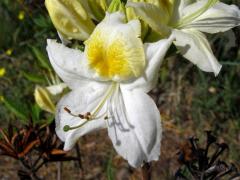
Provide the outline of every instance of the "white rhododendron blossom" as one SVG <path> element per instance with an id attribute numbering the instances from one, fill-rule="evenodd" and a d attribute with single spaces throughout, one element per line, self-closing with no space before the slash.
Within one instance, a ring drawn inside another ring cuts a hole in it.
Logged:
<path id="1" fill-rule="evenodd" d="M 128 7 L 132 7 L 137 15 L 147 23 L 148 23 L 151 28 L 163 36 L 167 36 L 172 33 L 176 39 L 174 43 L 184 57 L 196 65 L 202 70 L 208 72 L 213 72 L 216 76 L 220 72 L 221 66 L 213 54 L 209 43 L 205 36 L 202 32 L 214 34 L 213 33 L 223 32 L 240 25 L 240 11 L 238 7 L 234 5 L 229 5 L 222 3 L 217 0 L 156 0 L 152 0 L 152 3 L 147 3 L 141 2 L 139 3 L 129 0 L 127 4 Z M 161 6 L 157 6 L 157 2 L 161 2 Z"/>
<path id="2" fill-rule="evenodd" d="M 159 111 L 154 102 L 146 93 L 152 89 L 156 82 L 156 73 L 158 72 L 161 62 L 174 38 L 164 39 L 154 43 L 143 44 L 140 38 L 141 32 L 141 26 L 139 20 L 133 20 L 127 23 L 124 21 L 125 17 L 122 13 L 117 12 L 112 14 L 107 13 L 102 22 L 98 24 L 91 35 L 85 42 L 85 48 L 84 52 L 76 49 L 72 49 L 58 43 L 54 40 L 48 40 L 47 50 L 52 66 L 64 82 L 70 87 L 72 91 L 61 99 L 57 106 L 56 119 L 56 132 L 60 139 L 65 142 L 64 150 L 70 150 L 81 136 L 93 131 L 104 128 L 108 128 L 108 134 L 117 152 L 128 161 L 131 166 L 138 167 L 144 162 L 148 162 L 158 159 L 160 154 L 160 144 L 162 131 Z"/>

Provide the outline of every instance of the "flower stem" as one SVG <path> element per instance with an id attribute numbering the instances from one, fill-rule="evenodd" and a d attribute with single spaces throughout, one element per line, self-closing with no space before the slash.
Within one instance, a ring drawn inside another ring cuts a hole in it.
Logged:
<path id="1" fill-rule="evenodd" d="M 142 167 L 141 169 L 142 173 L 142 180 L 151 180 L 151 164 L 149 163 L 145 163 Z"/>

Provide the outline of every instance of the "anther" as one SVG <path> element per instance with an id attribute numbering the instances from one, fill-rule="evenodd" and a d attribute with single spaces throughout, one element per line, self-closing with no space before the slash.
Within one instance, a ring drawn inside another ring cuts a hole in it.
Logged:
<path id="1" fill-rule="evenodd" d="M 71 115 L 75 117 L 79 117 L 80 119 L 88 119 L 86 118 L 87 117 L 86 114 L 84 115 L 83 114 L 73 114 L 70 109 L 68 109 L 67 107 L 64 107 L 64 110 Z M 89 113 L 88 113 L 89 114 Z M 88 116 L 89 116 L 89 115 Z"/>
<path id="2" fill-rule="evenodd" d="M 78 114 L 79 118 L 84 119 L 86 117 L 84 115 L 80 114 L 79 115 Z"/>
<path id="3" fill-rule="evenodd" d="M 114 91 L 118 86 L 117 87 L 115 83 L 113 83 L 111 87 L 112 88 L 109 88 L 104 97 L 99 103 L 95 109 L 91 114 L 91 112 L 87 112 L 84 114 L 73 114 L 70 109 L 69 109 L 66 107 L 63 108 L 66 112 L 70 114 L 71 116 L 80 118 L 81 119 L 85 120 L 85 121 L 76 126 L 72 126 L 66 125 L 63 127 L 63 131 L 66 132 L 70 130 L 73 130 L 79 128 L 83 126 L 90 121 L 95 120 L 102 118 L 104 118 L 104 120 L 108 120 L 109 118 L 106 114 L 106 112 L 103 114 L 99 116 L 97 116 L 97 115 L 103 107 L 107 100 L 110 98 Z"/>
<path id="4" fill-rule="evenodd" d="M 67 107 L 64 107 L 64 109 L 67 113 L 71 114 L 70 108 L 69 110 Z"/>
<path id="5" fill-rule="evenodd" d="M 84 119 L 89 120 L 91 119 L 91 113 L 90 112 L 86 112 L 88 113 L 84 114 Z"/>

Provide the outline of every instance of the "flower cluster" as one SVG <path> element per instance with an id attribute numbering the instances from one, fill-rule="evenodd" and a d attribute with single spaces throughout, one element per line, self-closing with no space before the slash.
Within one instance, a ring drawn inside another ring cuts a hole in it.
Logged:
<path id="1" fill-rule="evenodd" d="M 202 71 L 213 72 L 216 76 L 222 67 L 214 56 L 209 43 L 204 33 L 214 33 L 226 31 L 240 24 L 240 10 L 234 5 L 229 5 L 213 0 L 133 0 L 126 1 L 114 0 L 46 0 L 45 3 L 52 21 L 57 30 L 61 43 L 51 39 L 47 39 L 47 50 L 50 62 L 58 75 L 72 91 L 64 96 L 58 103 L 56 108 L 56 132 L 60 139 L 65 142 L 64 150 L 70 150 L 81 136 L 96 130 L 104 128 L 108 128 L 108 134 L 116 151 L 134 167 L 139 167 L 145 162 L 158 160 L 160 153 L 160 144 L 162 131 L 159 111 L 154 102 L 147 93 L 155 87 L 160 66 L 169 48 L 173 43 L 184 57 L 199 67 Z M 52 103 L 50 111 L 55 109 Z"/>

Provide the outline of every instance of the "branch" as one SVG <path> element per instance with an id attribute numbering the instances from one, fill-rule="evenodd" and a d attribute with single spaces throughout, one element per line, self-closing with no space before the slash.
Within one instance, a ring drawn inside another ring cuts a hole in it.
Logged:
<path id="1" fill-rule="evenodd" d="M 141 169 L 142 173 L 142 180 L 151 180 L 151 164 L 149 163 L 145 163 L 142 167 Z"/>

